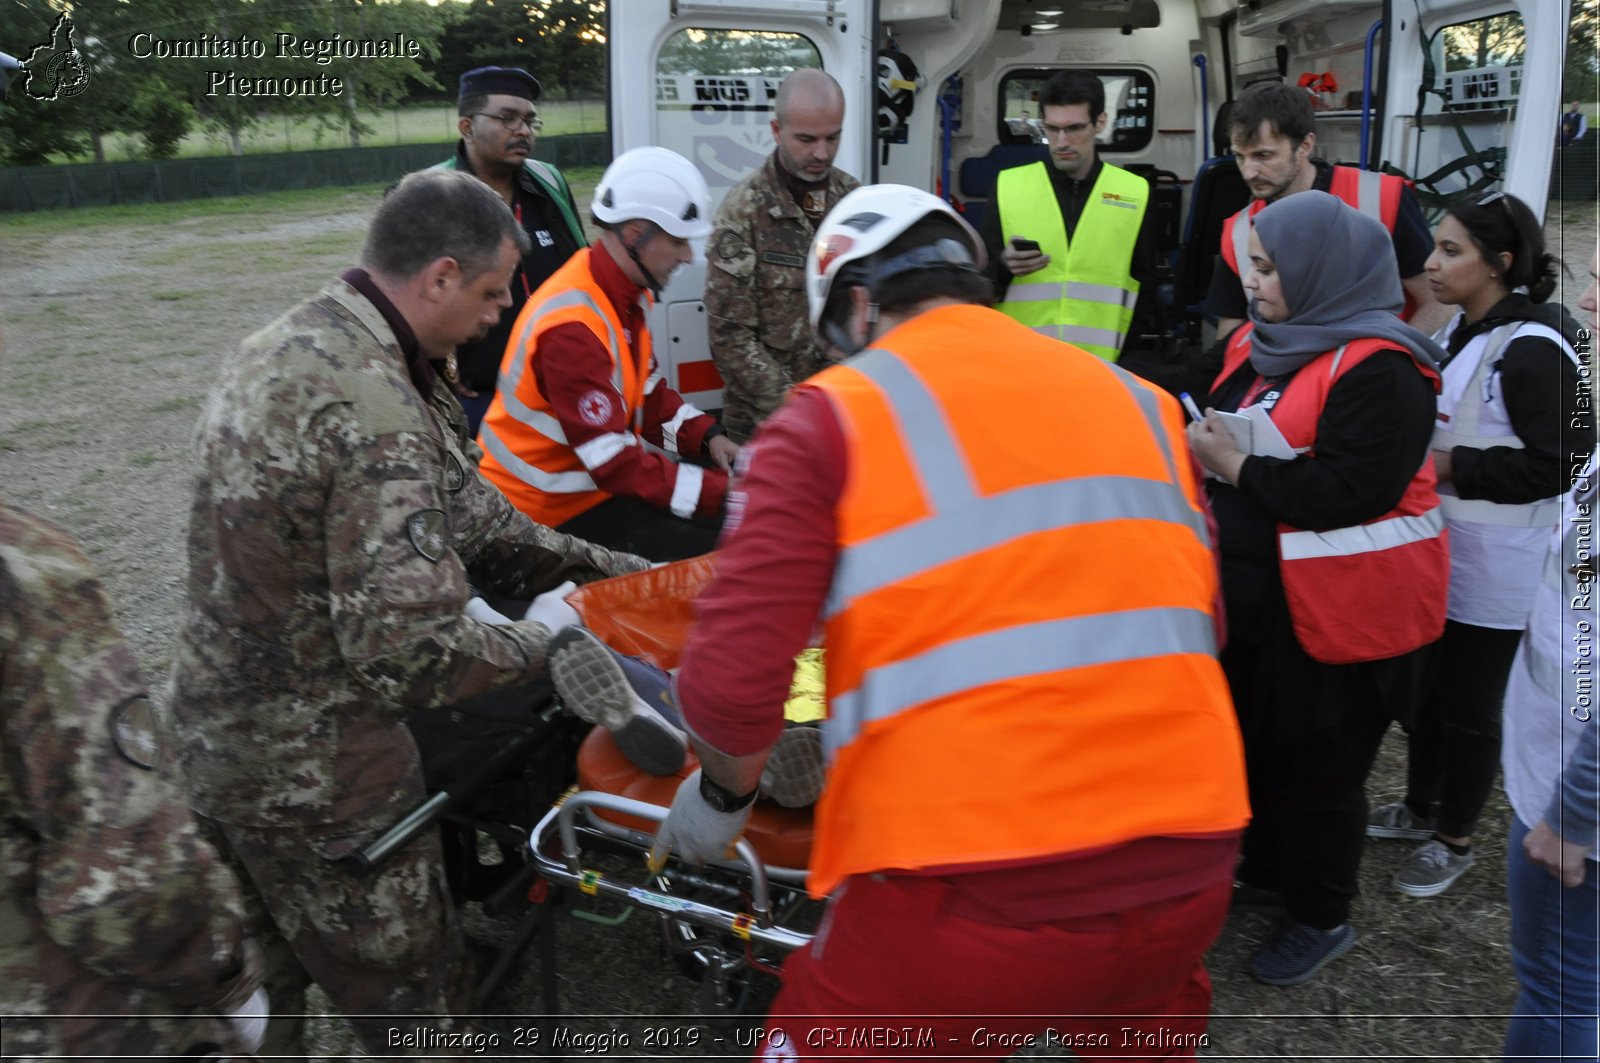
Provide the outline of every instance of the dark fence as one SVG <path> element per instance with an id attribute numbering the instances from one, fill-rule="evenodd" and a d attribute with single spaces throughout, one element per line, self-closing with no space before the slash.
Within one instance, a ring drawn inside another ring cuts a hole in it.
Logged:
<path id="1" fill-rule="evenodd" d="M 1600 134 L 1592 128 L 1579 143 L 1557 149 L 1552 174 L 1551 198 L 1572 202 L 1594 201 L 1600 184 Z"/>
<path id="2" fill-rule="evenodd" d="M 215 198 L 275 191 L 388 182 L 448 158 L 454 143 L 308 151 L 246 156 L 0 168 L 0 213 Z M 611 153 L 609 136 L 601 132 L 538 139 L 535 157 L 560 167 L 608 164 Z"/>

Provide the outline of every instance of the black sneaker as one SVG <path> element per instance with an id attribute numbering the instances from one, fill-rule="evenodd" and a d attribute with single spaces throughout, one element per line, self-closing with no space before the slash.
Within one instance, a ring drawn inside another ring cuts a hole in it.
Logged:
<path id="1" fill-rule="evenodd" d="M 1251 957 L 1248 966 L 1251 975 L 1263 983 L 1280 986 L 1293 986 L 1307 981 L 1327 964 L 1350 950 L 1355 943 L 1356 935 L 1352 925 L 1346 923 L 1331 931 L 1322 931 L 1285 916 L 1279 923 L 1270 940 Z"/>
<path id="2" fill-rule="evenodd" d="M 670 678 L 666 672 L 612 650 L 586 629 L 574 627 L 559 632 L 549 644 L 548 659 L 552 682 L 564 705 L 576 716 L 611 732 L 619 748 L 637 767 L 655 776 L 677 775 L 686 762 L 687 738 L 672 696 Z"/>

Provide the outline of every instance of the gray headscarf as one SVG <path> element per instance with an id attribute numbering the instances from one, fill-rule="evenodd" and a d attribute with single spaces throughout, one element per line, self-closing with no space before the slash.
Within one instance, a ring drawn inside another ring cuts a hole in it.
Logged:
<path id="1" fill-rule="evenodd" d="M 1249 318 L 1255 323 L 1250 364 L 1265 378 L 1291 373 L 1321 354 L 1358 339 L 1382 339 L 1410 352 L 1419 365 L 1436 371 L 1447 354 L 1436 342 L 1398 319 L 1405 302 L 1391 239 L 1384 226 L 1325 192 L 1311 190 L 1289 196 L 1265 208 L 1252 220 L 1264 252 L 1271 258 L 1280 277 L 1283 299 L 1291 314 L 1286 320 L 1272 324 L 1259 319 L 1253 299 Z"/>

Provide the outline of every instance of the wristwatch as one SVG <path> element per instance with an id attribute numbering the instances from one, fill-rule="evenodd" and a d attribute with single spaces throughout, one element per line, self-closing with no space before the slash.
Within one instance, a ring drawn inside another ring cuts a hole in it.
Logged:
<path id="1" fill-rule="evenodd" d="M 699 785 L 699 792 L 703 799 L 715 810 L 722 813 L 733 813 L 748 807 L 756 798 L 759 786 L 742 795 L 734 794 L 714 781 L 702 770 Z"/>

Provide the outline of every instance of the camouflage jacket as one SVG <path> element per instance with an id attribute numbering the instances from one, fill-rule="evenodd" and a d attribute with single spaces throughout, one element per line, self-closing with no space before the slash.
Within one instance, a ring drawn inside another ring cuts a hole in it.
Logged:
<path id="1" fill-rule="evenodd" d="M 824 351 L 814 339 L 808 321 L 804 266 L 815 229 L 789 190 L 772 154 L 761 167 L 734 185 L 720 206 L 708 245 L 708 268 L 704 303 L 707 312 L 711 355 L 725 383 L 723 421 L 731 437 L 741 443 L 780 405 L 788 389 L 826 366 Z M 832 168 L 825 194 L 828 209 L 859 184 L 852 176 Z"/>
<path id="2" fill-rule="evenodd" d="M 259 982 L 259 966 L 244 939 L 239 888 L 216 854 L 199 836 L 180 786 L 162 761 L 144 685 L 90 564 L 64 531 L 0 503 L 0 1016 L 0 1053 L 6 1057 L 68 1054 L 117 1058 L 143 1054 L 174 1056 L 203 1044 L 229 1046 L 232 1033 L 215 1020 L 180 1013 L 238 1007 Z"/>
<path id="3" fill-rule="evenodd" d="M 353 836 L 388 825 L 423 800 L 417 750 L 403 720 L 412 709 L 436 707 L 542 675 L 549 631 L 536 623 L 490 626 L 462 616 L 470 585 L 513 598 L 529 598 L 569 578 L 580 582 L 648 567 L 643 558 L 614 553 L 532 523 L 483 478 L 445 417 L 454 410 L 439 381 L 425 399 L 408 375 L 400 345 L 377 307 L 341 279 L 251 337 L 224 364 L 195 431 L 196 474 L 190 519 L 188 606 L 175 657 L 172 718 L 194 807 L 215 820 L 258 827 L 347 823 Z"/>

